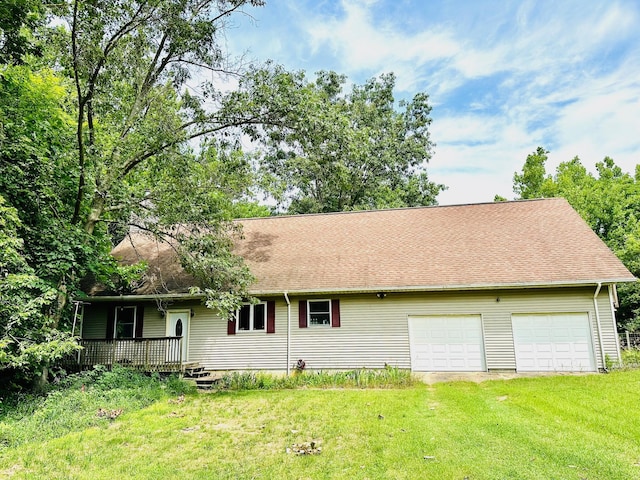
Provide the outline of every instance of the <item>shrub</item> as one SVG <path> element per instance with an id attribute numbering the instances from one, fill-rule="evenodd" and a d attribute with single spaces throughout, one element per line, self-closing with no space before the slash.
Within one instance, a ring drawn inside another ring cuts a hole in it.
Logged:
<path id="1" fill-rule="evenodd" d="M 640 349 L 631 348 L 633 349 L 627 349 L 622 351 L 622 362 L 623 366 L 634 367 L 640 367 Z"/>

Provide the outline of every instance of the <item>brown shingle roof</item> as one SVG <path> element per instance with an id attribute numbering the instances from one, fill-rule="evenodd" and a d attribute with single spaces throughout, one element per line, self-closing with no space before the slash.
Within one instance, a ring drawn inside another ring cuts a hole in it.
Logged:
<path id="1" fill-rule="evenodd" d="M 564 199 L 550 199 L 497 203 L 355 212 L 315 215 L 285 216 L 243 220 L 244 238 L 237 245 L 237 253 L 244 257 L 257 279 L 251 290 L 256 294 L 289 292 L 294 293 L 436 289 L 560 285 L 634 281 L 632 275 Z M 126 239 L 113 253 L 121 254 L 132 249 Z M 136 244 L 150 242 L 137 234 L 133 240 Z"/>

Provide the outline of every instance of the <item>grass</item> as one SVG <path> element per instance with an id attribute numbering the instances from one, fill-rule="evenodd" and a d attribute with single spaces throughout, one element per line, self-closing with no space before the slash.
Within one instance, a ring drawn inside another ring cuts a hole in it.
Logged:
<path id="1" fill-rule="evenodd" d="M 126 411 L 118 418 L 45 440 L 33 440 L 0 449 L 0 478 L 102 479 L 125 478 L 159 479 L 170 478 L 234 479 L 238 478 L 363 479 L 393 478 L 476 479 L 516 478 L 521 479 L 640 479 L 640 417 L 636 414 L 640 399 L 640 369 L 601 375 L 545 377 L 486 382 L 479 384 L 461 382 L 379 389 L 324 389 L 220 391 L 209 394 L 187 394 L 182 402 L 177 397 L 160 398 L 144 409 Z M 314 440 L 323 448 L 319 455 L 296 456 L 285 451 L 293 445 Z"/>
<path id="2" fill-rule="evenodd" d="M 104 425 L 110 419 L 95 415 L 99 409 L 109 412 L 121 410 L 126 412 L 139 410 L 158 401 L 196 390 L 175 377 L 169 377 L 162 380 L 156 376 L 148 376 L 122 368 L 115 367 L 113 371 L 107 371 L 101 366 L 94 370 L 70 376 L 60 383 L 52 386 L 46 395 L 14 394 L 0 397 L 0 452 L 9 447 L 16 447 L 28 442 L 47 440 L 90 427 Z"/>

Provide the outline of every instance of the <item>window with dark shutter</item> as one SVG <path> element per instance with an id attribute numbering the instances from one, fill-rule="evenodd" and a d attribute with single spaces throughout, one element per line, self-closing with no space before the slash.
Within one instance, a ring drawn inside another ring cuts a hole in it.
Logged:
<path id="1" fill-rule="evenodd" d="M 265 331 L 265 327 L 267 322 L 267 303 L 263 302 L 255 304 L 247 304 L 240 306 L 242 307 L 235 312 L 235 323 L 237 324 L 236 333 L 254 331 Z"/>
<path id="2" fill-rule="evenodd" d="M 331 304 L 330 300 L 308 300 L 309 320 L 309 326 L 332 326 L 331 315 Z"/>

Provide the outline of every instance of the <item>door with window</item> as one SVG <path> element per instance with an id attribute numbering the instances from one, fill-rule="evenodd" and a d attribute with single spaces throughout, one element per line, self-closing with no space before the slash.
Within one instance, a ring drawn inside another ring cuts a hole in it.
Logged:
<path id="1" fill-rule="evenodd" d="M 171 341 L 167 349 L 167 362 L 176 362 L 180 360 L 185 363 L 188 358 L 188 339 L 190 316 L 190 310 L 168 310 L 166 317 L 166 337 L 181 337 L 180 346 L 180 350 L 178 350 L 177 342 Z"/>

